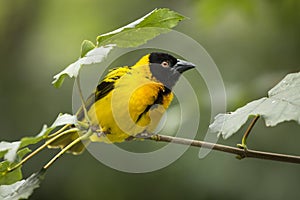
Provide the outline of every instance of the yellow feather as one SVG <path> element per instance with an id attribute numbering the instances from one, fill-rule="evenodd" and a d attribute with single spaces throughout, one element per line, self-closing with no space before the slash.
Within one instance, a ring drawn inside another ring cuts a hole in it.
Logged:
<path id="1" fill-rule="evenodd" d="M 107 143 L 122 142 L 131 137 L 143 132 L 153 133 L 161 118 L 173 99 L 173 93 L 168 89 L 159 81 L 155 78 L 151 71 L 150 63 L 150 59 L 161 59 L 154 62 L 159 64 L 163 63 L 175 65 L 177 59 L 167 54 L 157 53 L 152 53 L 144 56 L 134 65 L 130 67 L 126 66 L 110 70 L 106 76 L 97 87 L 95 92 L 86 100 L 86 106 L 88 113 L 88 117 L 91 121 L 91 127 L 98 129 L 90 138 L 90 141 L 84 141 L 84 143 L 95 142 L 105 142 Z M 61 137 L 51 143 L 48 147 L 57 148 L 55 147 L 63 148 L 79 137 L 77 133 L 73 133 Z M 84 149 L 84 144 L 79 143 L 72 147 L 69 151 L 75 154 L 81 153 Z M 82 108 L 80 108 L 77 113 L 78 120 L 87 121 Z M 164 65 L 158 65 L 158 69 L 162 71 L 166 69 Z M 166 70 L 170 70 L 172 66 L 170 66 Z M 176 78 L 174 84 L 178 80 Z M 165 60 L 166 57 L 170 60 Z"/>
<path id="2" fill-rule="evenodd" d="M 111 91 L 108 95 L 94 103 L 92 107 L 89 109 L 88 114 L 93 124 L 100 125 L 102 131 L 107 134 L 101 136 L 95 135 L 91 136 L 91 141 L 98 141 L 110 143 L 117 142 L 122 142 L 130 136 L 133 136 L 144 131 L 152 132 L 157 125 L 162 115 L 172 100 L 173 94 L 171 93 L 162 98 L 163 105 L 150 110 L 141 116 L 137 122 L 138 117 L 143 113 L 148 106 L 154 103 L 158 95 L 159 91 L 163 90 L 164 88 L 163 84 L 159 83 L 154 79 L 148 79 L 151 75 L 149 68 L 149 64 L 140 66 L 136 64 L 130 71 L 130 73 L 124 75 L 118 80 L 114 84 L 115 89 Z M 121 68 L 114 71 L 120 70 L 124 70 Z M 145 62 L 144 58 L 143 62 Z"/>

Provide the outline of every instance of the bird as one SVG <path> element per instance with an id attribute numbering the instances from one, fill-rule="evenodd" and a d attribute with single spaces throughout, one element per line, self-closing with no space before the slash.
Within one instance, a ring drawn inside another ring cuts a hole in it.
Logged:
<path id="1" fill-rule="evenodd" d="M 134 65 L 119 67 L 111 69 L 108 73 L 99 83 L 92 94 L 88 97 L 83 106 L 77 111 L 76 115 L 78 122 L 89 124 L 89 128 L 93 129 L 93 133 L 87 140 L 77 143 L 67 151 L 74 154 L 79 154 L 83 152 L 87 144 L 91 142 L 119 143 L 153 133 L 166 110 L 172 101 L 174 96 L 172 90 L 182 74 L 187 71 L 196 67 L 193 63 L 176 58 L 169 53 L 157 52 L 152 52 L 141 57 Z M 70 131 L 70 133 L 62 135 L 48 145 L 49 148 L 63 148 L 79 137 L 78 131 Z"/>

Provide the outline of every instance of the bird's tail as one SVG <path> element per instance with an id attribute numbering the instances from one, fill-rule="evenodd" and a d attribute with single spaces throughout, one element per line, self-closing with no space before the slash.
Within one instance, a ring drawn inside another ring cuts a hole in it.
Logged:
<path id="1" fill-rule="evenodd" d="M 52 139 L 53 141 L 48 145 L 48 148 L 60 148 L 62 149 L 66 147 L 72 143 L 74 141 L 80 137 L 80 135 L 78 131 L 77 130 L 71 131 L 71 128 L 69 128 L 69 131 L 64 131 L 61 133 L 57 135 L 50 135 L 48 141 Z M 76 155 L 80 154 L 85 150 L 85 146 L 89 144 L 90 142 L 90 140 L 85 140 L 83 141 L 79 141 L 69 148 L 67 152 Z M 53 140 L 53 138 L 55 137 L 57 138 Z"/>

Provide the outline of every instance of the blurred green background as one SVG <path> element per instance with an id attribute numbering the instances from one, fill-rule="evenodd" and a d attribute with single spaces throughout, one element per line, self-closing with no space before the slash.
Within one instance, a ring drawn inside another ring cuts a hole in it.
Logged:
<path id="1" fill-rule="evenodd" d="M 78 58 L 81 43 L 85 38 L 94 41 L 97 35 L 113 30 L 138 18 L 158 7 L 167 7 L 191 18 L 179 24 L 175 29 L 190 36 L 202 44 L 217 64 L 225 82 L 228 99 L 228 110 L 233 110 L 252 100 L 265 96 L 268 90 L 284 77 L 287 73 L 299 71 L 300 61 L 300 1 L 296 0 L 275 1 L 265 0 L 200 0 L 170 1 L 154 0 L 150 1 L 92 0 L 63 1 L 29 0 L 24 1 L 2 0 L 0 4 L 0 55 L 1 59 L 0 100 L 1 140 L 10 141 L 17 140 L 24 136 L 34 135 L 38 133 L 44 123 L 51 124 L 59 112 L 72 112 L 71 100 L 73 81 L 67 80 L 61 89 L 55 89 L 51 84 L 53 75 Z M 145 174 L 130 174 L 117 171 L 103 165 L 86 152 L 80 156 L 65 155 L 49 171 L 40 188 L 35 191 L 31 199 L 160 199 L 300 199 L 300 169 L 299 165 L 252 159 L 238 160 L 231 155 L 214 151 L 202 160 L 198 159 L 198 148 L 190 148 L 181 158 L 171 165 L 161 170 Z M 248 142 L 250 147 L 255 149 L 299 155 L 299 125 L 293 122 L 284 123 L 272 128 L 267 128 L 261 120 L 255 128 Z M 26 176 L 40 168 L 55 152 L 47 150 L 22 167 Z M 244 128 L 238 134 L 226 141 L 220 139 L 219 143 L 234 145 L 240 142 Z M 200 124 L 205 129 L 209 124 Z M 199 133 L 199 139 L 204 137 Z M 205 112 L 210 108 L 204 108 Z"/>

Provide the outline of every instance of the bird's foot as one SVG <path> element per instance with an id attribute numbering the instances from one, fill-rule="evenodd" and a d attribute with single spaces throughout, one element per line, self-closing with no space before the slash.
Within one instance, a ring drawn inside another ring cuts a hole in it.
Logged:
<path id="1" fill-rule="evenodd" d="M 141 139 L 148 139 L 152 138 L 153 134 L 154 136 L 155 134 L 147 132 L 143 132 L 141 133 L 140 133 L 134 136 L 134 138 Z"/>

